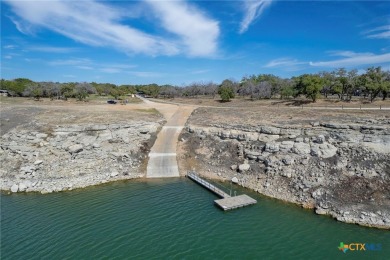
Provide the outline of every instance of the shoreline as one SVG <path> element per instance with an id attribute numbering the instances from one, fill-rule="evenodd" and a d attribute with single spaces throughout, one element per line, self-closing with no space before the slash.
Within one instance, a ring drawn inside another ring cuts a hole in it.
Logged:
<path id="1" fill-rule="evenodd" d="M 16 128 L 3 135 L 0 152 L 2 167 L 0 171 L 1 178 L 0 183 L 1 190 L 15 192 L 35 192 L 48 193 L 86 187 L 115 180 L 139 178 L 145 176 L 146 162 L 149 151 L 164 121 L 155 123 L 142 121 L 132 121 L 131 123 L 101 124 L 86 124 L 51 126 L 35 123 L 33 127 Z"/>
<path id="2" fill-rule="evenodd" d="M 237 185 L 240 187 L 248 190 L 257 194 L 259 194 L 268 198 L 269 199 L 273 199 L 283 203 L 296 205 L 296 206 L 302 208 L 300 209 L 308 210 L 317 215 L 321 215 L 329 217 L 335 220 L 336 221 L 348 224 L 355 224 L 364 227 L 375 228 L 383 230 L 390 230 L 390 226 L 370 224 L 368 223 L 364 223 L 356 221 L 350 221 L 340 220 L 340 215 L 334 212 L 327 213 L 323 213 L 321 214 L 316 212 L 316 208 L 310 204 L 304 205 L 298 202 L 293 200 L 289 200 L 284 198 L 280 198 L 270 195 L 266 193 L 262 193 L 260 190 L 256 190 L 251 188 L 247 186 L 242 186 L 242 185 L 237 183 L 233 185 Z M 231 182 L 227 179 L 223 177 L 216 176 L 211 174 L 204 173 L 199 175 L 202 177 L 213 181 L 215 181 L 224 183 L 228 183 Z"/>
<path id="3" fill-rule="evenodd" d="M 328 115 L 329 120 L 319 120 L 311 114 L 294 117 L 294 113 L 280 116 L 278 111 L 256 111 L 251 113 L 241 109 L 230 112 L 201 108 L 194 111 L 180 135 L 177 145 L 177 162 L 182 176 L 188 170 L 194 170 L 201 175 L 214 180 L 232 180 L 240 186 L 265 196 L 313 210 L 317 214 L 328 215 L 342 222 L 390 230 L 390 202 L 388 196 L 390 192 L 389 157 L 390 132 L 388 116 L 380 116 L 374 119 L 357 114 L 352 120 L 349 114 Z M 139 180 L 145 177 L 149 153 L 158 133 L 166 122 L 158 112 L 127 107 L 102 106 L 96 111 L 87 111 L 82 107 L 74 107 L 70 110 L 63 109 L 52 111 L 41 109 L 32 110 L 7 108 L 1 115 L 9 123 L 10 130 L 1 136 L 0 163 L 0 188 L 2 192 L 39 192 L 43 194 L 84 188 L 121 180 Z M 166 117 L 172 116 L 167 110 L 163 110 Z M 107 110 L 116 109 L 113 114 Z M 257 122 L 251 125 L 245 122 Z M 263 121 L 259 120 L 259 112 Z"/>
<path id="4" fill-rule="evenodd" d="M 151 179 L 146 179 L 146 174 L 139 174 L 136 176 L 123 176 L 88 184 L 83 186 L 74 186 L 71 188 L 59 190 L 42 191 L 38 189 L 36 190 L 32 189 L 21 192 L 13 192 L 9 190 L 0 189 L 0 194 L 11 195 L 15 193 L 20 194 L 39 194 L 43 195 L 60 192 L 85 191 L 89 188 L 94 187 L 99 188 L 99 186 L 106 184 L 111 184 L 117 182 L 135 181 L 146 182 Z M 237 185 L 243 189 L 253 192 L 268 199 L 272 199 L 284 203 L 289 204 L 293 204 L 302 209 L 307 210 L 317 215 L 323 215 L 331 218 L 337 221 L 342 222 L 348 224 L 355 224 L 364 227 L 375 228 L 385 230 L 389 230 L 390 226 L 378 225 L 366 223 L 355 221 L 350 221 L 340 220 L 340 215 L 334 212 L 322 214 L 317 213 L 314 206 L 310 206 L 304 205 L 296 201 L 275 197 L 265 193 L 260 192 L 259 190 L 255 190 L 247 186 L 243 186 L 237 183 Z M 229 180 L 223 177 L 212 175 L 214 174 L 200 173 L 201 176 L 212 181 L 221 182 L 225 184 L 230 182 Z M 182 178 L 186 178 L 183 174 L 181 176 L 173 179 Z M 152 180 L 162 179 L 166 180 L 166 178 L 153 178 Z"/>
<path id="5" fill-rule="evenodd" d="M 317 122 L 298 125 L 283 126 L 275 124 L 265 124 L 258 126 L 223 124 L 216 123 L 206 126 L 189 122 L 186 129 L 182 132 L 180 146 L 181 152 L 180 161 L 181 169 L 190 169 L 209 179 L 227 180 L 266 196 L 314 210 L 316 214 L 330 216 L 342 222 L 383 229 L 390 229 L 389 173 L 385 170 L 389 168 L 389 130 L 386 120 L 366 122 L 360 120 L 344 124 L 329 122 Z"/>

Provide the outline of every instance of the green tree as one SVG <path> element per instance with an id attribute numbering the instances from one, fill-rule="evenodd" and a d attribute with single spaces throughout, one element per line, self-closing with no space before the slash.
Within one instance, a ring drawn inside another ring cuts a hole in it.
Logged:
<path id="1" fill-rule="evenodd" d="M 382 90 L 383 98 L 382 98 L 384 101 L 387 97 L 390 91 L 390 71 L 385 71 L 383 77 L 384 75 L 384 84 Z"/>
<path id="2" fill-rule="evenodd" d="M 134 86 L 130 85 L 120 85 L 119 88 L 120 89 L 122 90 L 123 94 L 135 94 L 136 92 L 136 90 Z"/>
<path id="3" fill-rule="evenodd" d="M 328 72 L 324 71 L 323 71 L 319 73 L 320 77 L 321 77 L 323 82 L 323 86 L 321 92 L 327 99 L 328 95 L 332 93 L 332 87 L 334 84 L 336 80 L 333 73 Z"/>
<path id="4" fill-rule="evenodd" d="M 66 83 L 62 85 L 60 90 L 61 94 L 66 101 L 69 98 L 74 97 L 74 93 L 75 85 L 74 83 Z"/>
<path id="5" fill-rule="evenodd" d="M 223 102 L 227 102 L 231 100 L 230 99 L 235 97 L 234 87 L 234 83 L 230 80 L 227 79 L 223 81 L 218 90 L 218 94 L 219 94 Z"/>
<path id="6" fill-rule="evenodd" d="M 295 84 L 295 88 L 297 92 L 297 95 L 302 94 L 303 94 L 308 98 L 310 98 L 315 103 L 317 99 L 323 86 L 323 81 L 321 77 L 319 75 L 315 74 L 305 74 L 295 78 L 294 77 Z"/>
<path id="7" fill-rule="evenodd" d="M 89 90 L 91 87 L 91 85 L 87 83 L 79 83 L 75 85 L 74 90 L 74 94 L 76 98 L 80 101 L 82 101 L 86 99 L 89 95 Z"/>
<path id="8" fill-rule="evenodd" d="M 294 86 L 284 86 L 280 91 L 281 98 L 283 99 L 287 99 L 292 97 L 295 96 L 295 91 L 293 87 Z"/>
<path id="9" fill-rule="evenodd" d="M 157 98 L 159 96 L 160 92 L 160 87 L 156 84 L 151 84 L 144 86 L 142 89 L 142 90 L 146 95 L 151 96 L 154 98 Z"/>
<path id="10" fill-rule="evenodd" d="M 376 97 L 377 97 L 381 92 L 383 96 L 383 100 L 385 100 L 390 90 L 390 77 L 389 72 L 384 72 L 381 67 L 372 67 L 367 69 L 366 73 L 362 75 L 362 83 L 364 84 L 365 90 L 370 96 L 370 101 L 373 102 Z"/>
<path id="11" fill-rule="evenodd" d="M 150 84 L 149 87 L 149 91 L 150 95 L 154 98 L 157 98 L 159 95 L 160 91 L 160 87 L 156 84 Z"/>
<path id="12" fill-rule="evenodd" d="M 27 84 L 26 88 L 23 93 L 23 96 L 33 97 L 37 100 L 41 100 L 40 99 L 43 95 L 43 89 L 41 85 L 37 83 L 30 83 L 28 84 Z"/>
<path id="13" fill-rule="evenodd" d="M 24 91 L 26 90 L 27 86 L 33 83 L 35 83 L 29 79 L 25 78 L 18 78 L 11 81 L 9 80 L 2 80 L 1 84 L 1 88 L 9 91 L 10 95 L 13 96 L 23 96 Z"/>
<path id="14" fill-rule="evenodd" d="M 95 88 L 98 95 L 101 96 L 102 96 L 103 92 L 104 94 L 104 89 L 103 85 L 95 82 L 92 82 L 91 85 Z"/>
<path id="15" fill-rule="evenodd" d="M 111 87 L 110 94 L 114 99 L 117 99 L 121 96 L 122 92 L 116 87 L 112 88 Z"/>
<path id="16" fill-rule="evenodd" d="M 1 89 L 8 90 L 9 94 L 12 96 L 22 95 L 24 89 L 18 90 L 18 87 L 16 82 L 15 81 L 3 80 L 2 78 L 1 85 Z M 20 91 L 20 95 L 19 93 Z"/>

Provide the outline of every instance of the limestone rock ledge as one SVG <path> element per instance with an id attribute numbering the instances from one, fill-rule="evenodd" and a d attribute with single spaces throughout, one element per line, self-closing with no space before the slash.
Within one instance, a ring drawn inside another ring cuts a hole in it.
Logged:
<path id="1" fill-rule="evenodd" d="M 381 228 L 390 229 L 390 120 L 370 122 L 352 122 L 348 124 L 340 124 L 332 122 L 318 122 L 308 125 L 236 125 L 232 124 L 216 125 L 200 125 L 188 124 L 181 137 L 183 149 L 186 153 L 179 158 L 183 163 L 192 162 L 189 167 L 208 177 L 229 181 L 234 178 L 239 185 L 249 188 L 265 195 L 301 205 L 308 208 L 313 208 L 317 213 L 330 215 L 340 221 Z"/>
<path id="2" fill-rule="evenodd" d="M 1 137 L 0 161 L 1 165 L 0 172 L 0 184 L 1 190 L 15 192 L 36 192 L 47 193 L 85 187 L 115 180 L 135 178 L 144 176 L 146 171 L 142 168 L 161 123 L 135 121 L 129 123 L 111 124 L 64 125 L 32 131 L 19 128 L 14 129 Z"/>

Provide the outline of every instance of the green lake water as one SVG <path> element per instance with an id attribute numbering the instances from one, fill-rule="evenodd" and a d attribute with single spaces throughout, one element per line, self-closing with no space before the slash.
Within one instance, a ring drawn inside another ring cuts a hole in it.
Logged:
<path id="1" fill-rule="evenodd" d="M 258 200 L 258 204 L 224 213 L 212 203 L 218 197 L 184 177 L 172 179 L 117 182 L 80 190 L 43 195 L 37 194 L 14 194 L 1 196 L 1 259 L 390 259 L 390 231 L 361 227 L 356 225 L 340 223 L 328 217 L 315 215 L 312 211 L 261 196 L 243 189 L 236 188 L 237 194 L 245 193 Z M 381 244 L 381 251 L 348 251 L 344 253 L 338 250 L 339 243 L 370 243 Z"/>

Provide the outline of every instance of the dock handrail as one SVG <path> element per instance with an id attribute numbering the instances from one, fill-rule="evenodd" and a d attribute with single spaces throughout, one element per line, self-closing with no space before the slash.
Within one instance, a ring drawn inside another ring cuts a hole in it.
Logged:
<path id="1" fill-rule="evenodd" d="M 218 195 L 223 198 L 228 198 L 231 196 L 229 195 L 220 189 L 215 186 L 211 184 L 205 180 L 199 177 L 195 172 L 189 171 L 187 174 L 188 177 L 197 182 L 203 186 L 210 190 Z"/>
<path id="2" fill-rule="evenodd" d="M 197 173 L 192 171 L 188 171 L 187 173 L 187 177 L 191 179 L 195 182 L 208 189 L 208 190 L 213 192 L 223 198 L 221 199 L 214 200 L 215 204 L 217 205 L 225 211 L 250 205 L 255 204 L 258 202 L 254 199 L 245 194 L 237 196 L 232 197 L 220 189 L 200 177 L 199 177 Z"/>

